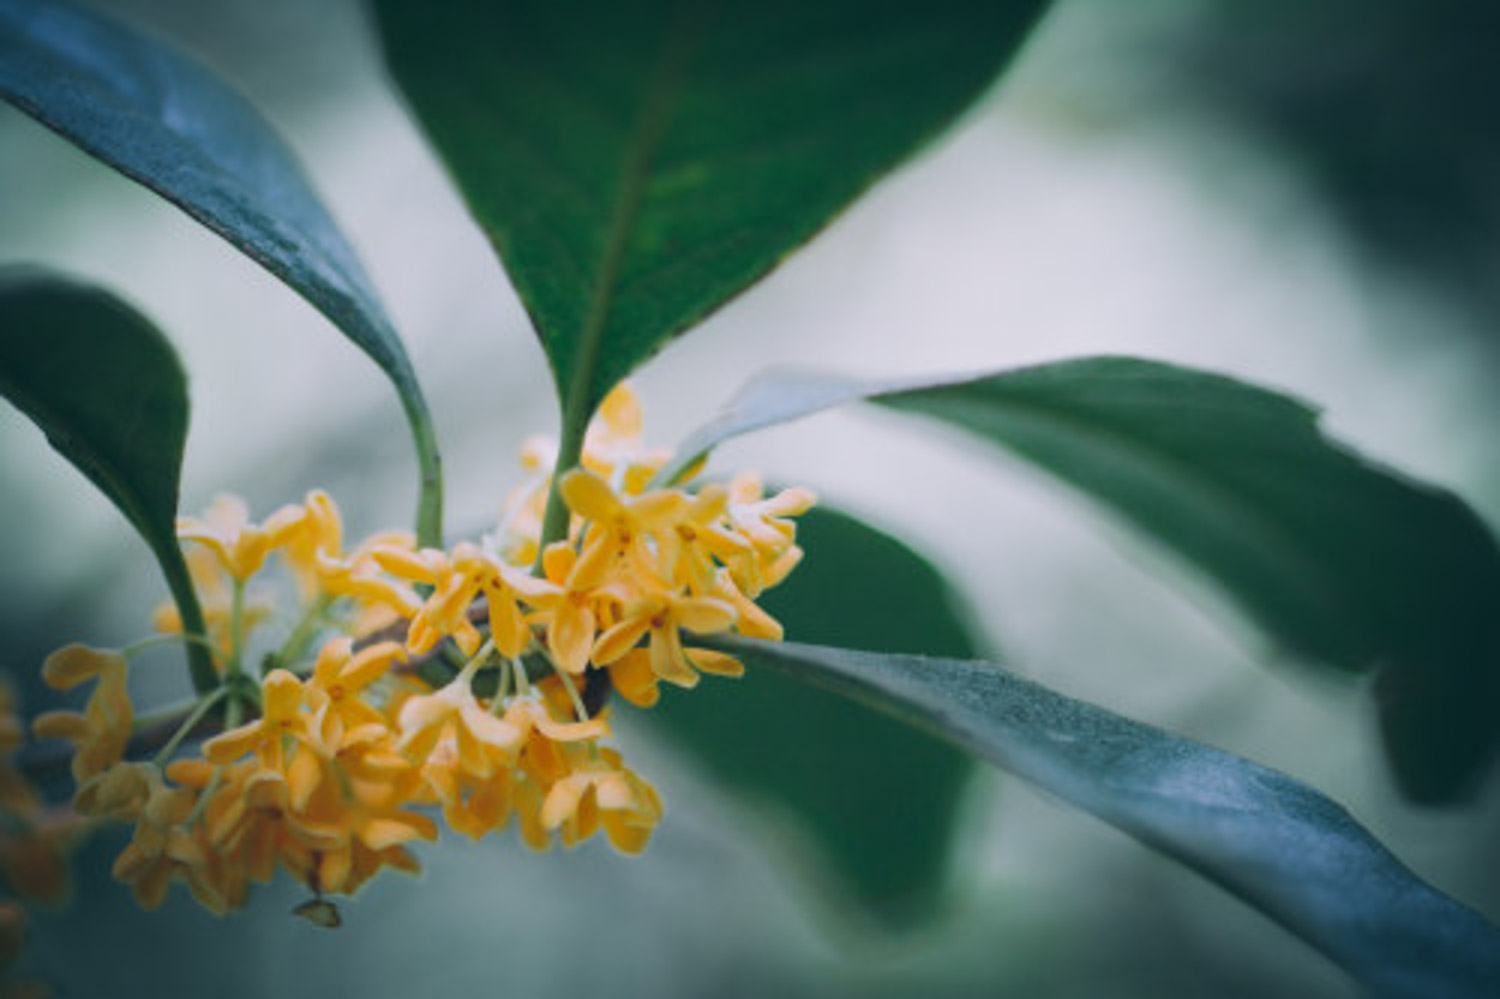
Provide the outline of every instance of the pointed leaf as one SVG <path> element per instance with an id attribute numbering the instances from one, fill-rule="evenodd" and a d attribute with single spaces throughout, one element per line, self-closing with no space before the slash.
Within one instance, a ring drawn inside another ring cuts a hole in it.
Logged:
<path id="1" fill-rule="evenodd" d="M 32 272 L 0 274 L 0 393 L 37 424 L 53 447 L 83 473 L 117 506 L 157 556 L 188 632 L 203 634 L 201 615 L 175 532 L 180 468 L 189 418 L 185 378 L 172 346 L 149 321 L 117 299 L 100 290 Z M 214 668 L 201 645 L 188 644 L 195 685 L 203 692 L 218 684 Z"/>
<path id="2" fill-rule="evenodd" d="M 423 478 L 419 530 L 429 544 L 438 542 L 441 490 L 436 444 L 425 402 L 401 342 L 353 251 L 311 187 L 293 153 L 255 109 L 207 70 L 158 42 L 94 12 L 57 0 L 3 0 L 0 4 L 0 95 L 90 154 L 171 201 L 299 292 L 381 367 L 396 387 L 414 434 Z"/>
<path id="3" fill-rule="evenodd" d="M 435 4 L 380 0 L 375 5 L 390 68 L 508 270 L 546 349 L 564 408 L 578 426 L 612 385 L 674 337 L 766 273 L 885 172 L 939 131 L 980 94 L 1015 52 L 1046 0 L 927 0 L 826 0 L 820 3 L 670 0 L 618 3 L 601 0 L 472 0 Z"/>
<path id="4" fill-rule="evenodd" d="M 723 414 L 679 449 L 685 460 L 736 434 L 860 398 L 953 423 L 1024 458 L 1088 494 L 1213 578 L 1256 622 L 1294 653 L 1345 669 L 1378 671 L 1376 693 L 1390 759 L 1405 790 L 1418 800 L 1444 803 L 1466 795 L 1493 763 L 1500 740 L 1500 550 L 1483 522 L 1457 497 L 1367 461 L 1320 433 L 1315 410 L 1286 396 L 1217 375 L 1150 361 L 1103 356 L 977 376 L 875 383 L 806 374 L 768 375 L 749 384 Z"/>
<path id="5" fill-rule="evenodd" d="M 835 883 L 878 918 L 897 923 L 928 916 L 942 895 L 960 800 L 973 764 L 969 757 L 922 733 L 772 671 L 754 670 L 737 681 L 707 679 L 685 697 L 666 692 L 661 706 L 643 716 L 647 723 L 676 741 L 722 785 L 776 808 L 811 838 Z M 896 540 L 848 516 L 820 506 L 799 518 L 798 541 L 810 554 L 782 585 L 764 594 L 760 604 L 797 639 L 909 652 L 928 649 L 942 655 L 971 656 L 977 652 L 946 580 L 922 558 Z"/>
<path id="6" fill-rule="evenodd" d="M 1212 880 L 1311 944 L 1377 995 L 1451 997 L 1500 995 L 1500 933 L 1480 916 L 1419 880 L 1338 805 L 1306 785 L 1251 762 L 1056 693 L 984 662 L 865 653 L 824 647 L 739 640 L 720 644 L 755 667 L 774 669 L 835 691 L 933 732 L 1083 809 Z"/>

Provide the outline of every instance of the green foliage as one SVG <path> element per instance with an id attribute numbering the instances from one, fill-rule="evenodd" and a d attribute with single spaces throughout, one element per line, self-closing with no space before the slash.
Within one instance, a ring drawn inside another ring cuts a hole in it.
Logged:
<path id="1" fill-rule="evenodd" d="M 816 839 L 822 863 L 871 914 L 896 923 L 922 918 L 940 901 L 959 806 L 973 759 L 919 732 L 827 692 L 773 671 L 752 669 L 738 681 L 707 679 L 689 694 L 670 694 L 647 718 L 723 784 L 781 811 Z M 816 554 L 760 602 L 794 638 L 874 650 L 970 657 L 978 653 L 946 579 L 905 545 L 849 516 L 818 507 L 799 518 L 798 542 Z"/>
<path id="2" fill-rule="evenodd" d="M 989 85 L 1045 5 L 1041 0 L 904 2 L 859 0 L 698 3 L 670 0 L 624 3 L 590 0 L 422 4 L 380 0 L 375 4 L 390 69 L 502 259 L 539 332 L 567 413 L 587 414 L 618 380 L 699 319 L 765 274 L 884 173 L 946 125 Z"/>
<path id="3" fill-rule="evenodd" d="M 958 425 L 1048 471 L 1118 514 L 1213 578 L 1257 623 L 1292 652 L 1342 669 L 1378 671 L 1377 697 L 1391 762 L 1406 791 L 1419 800 L 1443 803 L 1464 795 L 1487 772 L 1500 742 L 1494 707 L 1500 700 L 1500 550 L 1482 522 L 1457 497 L 1369 463 L 1320 433 L 1315 411 L 1290 398 L 1218 375 L 1138 359 L 1102 357 L 989 374 L 936 380 L 871 383 L 811 375 L 770 375 L 753 383 L 712 423 L 685 443 L 682 454 L 699 454 L 728 437 L 858 398 Z"/>
<path id="4" fill-rule="evenodd" d="M 466 0 L 434 5 L 375 0 L 381 37 L 392 72 L 497 250 L 536 326 L 563 404 L 561 469 L 576 465 L 587 418 L 613 384 L 770 269 L 969 106 L 1014 54 L 1046 2 L 770 2 Z M 1040 688 L 980 661 L 943 578 L 902 544 L 852 519 L 824 511 L 807 516 L 801 538 L 814 557 L 764 604 L 796 637 L 847 648 L 723 641 L 751 667 L 741 684 L 707 680 L 692 697 L 669 696 L 655 720 L 724 782 L 797 818 L 839 879 L 861 900 L 892 921 L 919 916 L 938 899 L 956 809 L 972 761 L 926 736 L 852 706 L 863 701 L 991 761 L 1096 815 L 1215 881 L 1317 948 L 1379 994 L 1492 995 L 1500 985 L 1500 936 L 1476 915 L 1414 878 L 1337 805 L 1286 776 Z M 1092 358 L 980 376 L 873 383 L 815 376 L 764 377 L 686 445 L 664 482 L 725 438 L 861 398 L 961 427 L 1068 482 L 1205 573 L 1289 652 L 1346 670 L 1373 672 L 1388 747 L 1401 784 L 1422 802 L 1452 802 L 1484 776 L 1500 747 L 1500 550 L 1483 524 L 1456 497 L 1375 466 L 1320 434 L 1315 411 L 1281 395 L 1208 373 L 1127 358 Z M 395 385 L 412 427 L 423 475 L 418 525 L 423 544 L 440 544 L 441 488 L 435 436 L 411 365 L 362 268 L 285 145 L 263 119 L 206 70 L 97 14 L 59 2 L 4 0 L 0 4 L 0 95 L 87 151 L 180 206 L 298 291 L 384 369 Z M 101 291 L 30 274 L 0 281 L 0 388 L 131 521 L 160 560 L 190 631 L 202 623 L 173 527 L 188 409 L 183 375 L 167 342 L 144 318 Z M 565 533 L 568 512 L 552 497 L 543 541 Z M 191 650 L 199 690 L 217 683 L 204 650 Z"/>
<path id="5" fill-rule="evenodd" d="M 0 392 L 44 431 L 50 444 L 103 492 L 142 536 L 160 563 L 187 630 L 201 635 L 203 627 L 197 601 L 175 534 L 179 476 L 188 423 L 188 403 L 184 373 L 169 342 L 149 321 L 108 293 L 52 276 L 26 271 L 0 276 Z M 212 664 L 200 645 L 188 645 L 195 686 L 205 692 L 217 683 Z"/>
<path id="6" fill-rule="evenodd" d="M 96 158 L 171 201 L 269 270 L 314 305 L 385 371 L 397 389 L 414 435 L 423 476 L 417 530 L 427 544 L 441 543 L 441 482 L 437 445 L 422 393 L 401 342 L 352 249 L 314 192 L 291 150 L 256 110 L 210 72 L 164 46 L 109 19 L 56 0 L 9 0 L 0 7 L 0 95 Z"/>
<path id="7" fill-rule="evenodd" d="M 782 670 L 926 728 L 1081 808 L 1206 876 L 1281 924 L 1335 961 L 1376 995 L 1489 997 L 1500 982 L 1500 934 L 1482 918 L 1418 880 L 1334 802 L 1283 774 L 1029 683 L 989 663 L 738 640 L 721 644 L 756 666 Z"/>

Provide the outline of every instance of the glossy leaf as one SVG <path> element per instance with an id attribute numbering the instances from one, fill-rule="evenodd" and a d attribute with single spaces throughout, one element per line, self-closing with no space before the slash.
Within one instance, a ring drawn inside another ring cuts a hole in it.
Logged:
<path id="1" fill-rule="evenodd" d="M 1197 871 L 1259 910 L 1340 965 L 1374 995 L 1478 998 L 1500 994 L 1500 933 L 1480 916 L 1419 880 L 1338 805 L 1308 786 L 1257 764 L 1055 693 L 984 662 L 867 653 L 833 648 L 741 641 L 722 644 L 756 668 L 777 669 L 923 727 L 1121 829 L 1149 846 Z"/>
<path id="2" fill-rule="evenodd" d="M 1407 792 L 1422 802 L 1446 802 L 1466 794 L 1491 766 L 1500 740 L 1500 550 L 1485 525 L 1453 495 L 1370 463 L 1320 433 L 1315 410 L 1286 396 L 1210 373 L 1136 359 L 1103 356 L 977 376 L 875 383 L 805 374 L 769 375 L 750 384 L 723 414 L 678 450 L 687 458 L 739 433 L 860 398 L 945 420 L 1017 454 L 1088 494 L 1213 578 L 1263 628 L 1295 654 L 1342 668 L 1377 672 L 1376 697 L 1394 771 Z"/>
<path id="3" fill-rule="evenodd" d="M 202 618 L 175 532 L 180 468 L 189 419 L 185 377 L 171 345 L 147 319 L 102 290 L 27 271 L 0 275 L 0 393 L 37 424 L 53 447 L 91 480 L 128 519 L 158 558 L 187 630 L 202 635 Z M 202 693 L 218 684 L 213 665 L 201 646 L 188 644 L 194 682 Z"/>
<path id="4" fill-rule="evenodd" d="M 833 883 L 878 918 L 891 922 L 913 921 L 929 913 L 942 895 L 959 804 L 972 766 L 971 758 L 915 730 L 773 671 L 753 670 L 736 682 L 708 678 L 688 695 L 665 694 L 662 705 L 643 716 L 645 722 L 683 746 L 694 763 L 749 800 L 769 805 L 817 848 L 820 866 L 834 875 Z M 798 540 L 811 554 L 782 585 L 765 593 L 760 603 L 797 639 L 888 650 L 970 656 L 977 652 L 949 585 L 933 567 L 901 543 L 853 518 L 819 507 L 799 518 Z"/>
<path id="5" fill-rule="evenodd" d="M 578 427 L 611 386 L 667 342 L 767 272 L 879 177 L 937 133 L 980 94 L 1015 52 L 1046 0 L 931 0 L 921 5 L 889 0 L 762 1 L 467 0 L 437 4 L 379 0 L 375 4 L 389 67 L 483 228 L 494 242 L 543 342 L 567 416 Z"/>
<path id="6" fill-rule="evenodd" d="M 314 192 L 292 152 L 256 110 L 209 71 L 160 43 L 97 13 L 57 0 L 3 0 L 0 4 L 0 95 L 85 151 L 171 201 L 300 293 L 382 368 L 396 387 L 414 433 L 423 480 L 418 519 L 424 542 L 437 544 L 440 532 L 441 487 L 437 448 L 428 412 L 408 357 L 370 282 L 342 233 Z"/>

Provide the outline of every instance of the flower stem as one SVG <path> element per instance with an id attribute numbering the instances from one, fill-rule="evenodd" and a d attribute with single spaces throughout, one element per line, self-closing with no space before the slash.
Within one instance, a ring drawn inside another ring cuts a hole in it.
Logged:
<path id="1" fill-rule="evenodd" d="M 157 767 L 164 767 L 183 740 L 198 724 L 216 704 L 228 694 L 228 687 L 220 687 L 200 700 L 156 755 L 153 761 Z"/>
<path id="2" fill-rule="evenodd" d="M 272 654 L 266 657 L 262 671 L 264 675 L 276 668 L 285 668 L 298 657 L 311 638 L 315 635 L 319 626 L 323 622 L 325 613 L 332 602 L 332 598 L 325 594 L 319 596 L 309 603 L 305 611 L 281 646 Z"/>
<path id="3" fill-rule="evenodd" d="M 542 576 L 542 556 L 549 544 L 567 536 L 570 513 L 561 496 L 558 484 L 564 474 L 579 465 L 589 414 L 585 405 L 571 405 L 563 415 L 561 440 L 549 490 L 533 574 Z"/>

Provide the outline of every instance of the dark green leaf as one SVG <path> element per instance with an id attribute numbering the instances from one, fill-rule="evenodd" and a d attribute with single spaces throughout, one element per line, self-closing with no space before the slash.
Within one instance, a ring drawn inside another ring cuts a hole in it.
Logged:
<path id="1" fill-rule="evenodd" d="M 942 893 L 957 811 L 973 761 L 940 742 L 833 695 L 766 670 L 751 670 L 739 681 L 706 680 L 688 696 L 670 696 L 645 718 L 680 744 L 718 781 L 778 810 L 815 841 L 824 868 L 875 916 L 894 922 L 915 920 L 930 912 Z M 899 542 L 847 516 L 818 507 L 800 518 L 798 541 L 810 554 L 783 585 L 766 593 L 761 603 L 795 638 L 888 650 L 972 657 L 976 651 L 947 583 L 928 563 Z"/>
<path id="2" fill-rule="evenodd" d="M 188 631 L 203 634 L 201 615 L 175 533 L 180 466 L 189 421 L 185 378 L 171 345 L 149 321 L 108 293 L 53 277 L 24 272 L 0 275 L 0 392 L 42 429 L 52 446 L 84 474 L 119 508 L 157 556 Z M 189 644 L 189 657 L 200 693 L 218 684 L 214 668 L 201 646 Z"/>
<path id="3" fill-rule="evenodd" d="M 483 227 L 495 244 L 544 344 L 567 416 L 577 425 L 614 383 L 680 333 L 767 272 L 885 172 L 938 132 L 982 92 L 1018 47 L 1046 0 L 931 0 L 917 5 L 899 0 L 722 0 L 644 0 L 622 4 L 605 0 L 472 0 L 435 4 L 376 0 L 389 66 Z"/>
<path id="4" fill-rule="evenodd" d="M 778 669 L 924 727 L 1114 825 L 1153 848 L 1185 864 L 1263 912 L 1348 971 L 1375 995 L 1478 997 L 1500 995 L 1500 933 L 1478 915 L 1419 880 L 1333 801 L 1291 778 L 1248 761 L 1052 692 L 984 662 L 867 653 L 803 645 L 738 641 L 721 643 L 756 667 Z"/>
<path id="5" fill-rule="evenodd" d="M 314 305 L 385 371 L 397 389 L 414 433 L 423 480 L 418 529 L 425 543 L 438 543 L 441 513 L 441 484 L 436 443 L 424 400 L 403 346 L 353 251 L 313 191 L 291 151 L 254 108 L 205 69 L 155 41 L 95 13 L 57 0 L 7 0 L 0 4 L 0 95 L 89 153 L 171 201 L 269 270 Z"/>
<path id="6" fill-rule="evenodd" d="M 1500 739 L 1500 550 L 1484 524 L 1455 496 L 1371 464 L 1320 434 L 1315 410 L 1284 396 L 1220 376 L 1149 361 L 1105 357 L 1064 362 L 982 376 L 875 383 L 806 375 L 769 376 L 752 383 L 715 422 L 691 438 L 678 453 L 689 457 L 742 432 L 859 398 L 949 421 L 1018 454 L 1108 506 L 1216 580 L 1259 624 L 1296 654 L 1346 669 L 1378 671 L 1376 694 L 1394 771 L 1409 794 L 1426 802 L 1450 801 L 1468 792 L 1492 765 Z"/>

